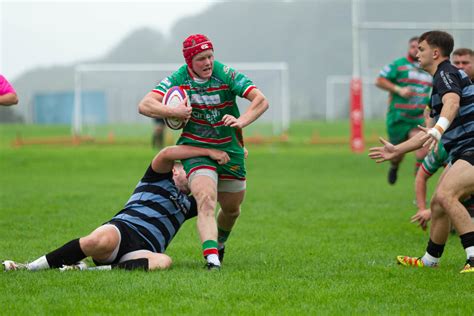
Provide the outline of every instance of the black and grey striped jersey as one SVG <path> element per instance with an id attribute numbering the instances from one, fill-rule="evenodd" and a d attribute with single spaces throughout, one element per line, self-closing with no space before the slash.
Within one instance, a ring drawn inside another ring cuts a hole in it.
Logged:
<path id="1" fill-rule="evenodd" d="M 460 106 L 458 114 L 449 127 L 442 136 L 441 140 L 446 150 L 449 154 L 450 160 L 456 159 L 464 153 L 470 151 L 474 151 L 474 86 L 465 72 L 458 69 L 447 60 L 439 64 L 436 72 L 433 78 L 433 88 L 431 102 L 431 116 L 438 120 L 442 110 L 443 105 L 442 100 L 443 96 L 447 93 L 457 93 L 460 97 Z"/>
<path id="2" fill-rule="evenodd" d="M 161 253 L 165 250 L 184 222 L 186 220 L 197 215 L 197 206 L 194 198 L 182 193 L 175 185 L 172 172 L 164 174 L 157 173 L 152 169 L 150 164 L 145 174 L 136 187 L 132 195 L 123 209 L 113 217 L 112 221 L 122 221 L 139 234 L 149 245 L 151 250 Z"/>

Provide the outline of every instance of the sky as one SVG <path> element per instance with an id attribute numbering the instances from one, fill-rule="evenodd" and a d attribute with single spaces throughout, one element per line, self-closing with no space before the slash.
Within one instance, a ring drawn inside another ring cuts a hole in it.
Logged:
<path id="1" fill-rule="evenodd" d="M 21 1 L 0 0 L 0 73 L 10 80 L 14 80 L 25 71 L 32 68 L 71 64 L 78 61 L 96 58 L 103 56 L 116 45 L 127 35 L 138 28 L 149 27 L 159 31 L 167 35 L 176 21 L 183 17 L 198 14 L 217 1 L 213 0 L 154 0 L 122 1 L 100 0 L 94 1 L 84 0 L 43 1 L 37 0 Z"/>

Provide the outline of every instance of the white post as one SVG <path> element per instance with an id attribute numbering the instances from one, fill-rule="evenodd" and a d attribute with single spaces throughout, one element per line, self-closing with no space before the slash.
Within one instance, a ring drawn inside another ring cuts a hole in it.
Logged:
<path id="1" fill-rule="evenodd" d="M 352 74 L 353 78 L 360 78 L 360 52 L 359 19 L 359 7 L 360 3 L 359 0 L 352 0 L 352 49 L 353 65 L 353 69 Z"/>
<path id="2" fill-rule="evenodd" d="M 289 71 L 287 63 L 283 63 L 282 66 L 282 121 L 282 125 L 283 131 L 281 132 L 287 132 L 289 128 L 291 119 L 290 116 L 291 115 L 290 108 L 290 102 L 289 75 Z"/>
<path id="3" fill-rule="evenodd" d="M 81 96 L 82 96 L 81 72 L 81 70 L 76 67 L 75 72 L 75 80 L 74 99 L 74 103 L 73 118 L 72 131 L 73 135 L 80 135 L 82 131 L 82 103 L 81 105 L 82 100 Z"/>

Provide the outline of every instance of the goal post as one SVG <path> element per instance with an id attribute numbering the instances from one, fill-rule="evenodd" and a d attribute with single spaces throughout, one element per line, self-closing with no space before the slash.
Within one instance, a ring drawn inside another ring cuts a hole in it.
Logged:
<path id="1" fill-rule="evenodd" d="M 74 109 L 71 130 L 74 135 L 85 135 L 84 127 L 92 123 L 85 116 L 84 111 L 86 106 L 83 94 L 88 91 L 102 91 L 105 95 L 107 112 L 106 124 L 114 124 L 141 123 L 150 122 L 150 119 L 138 113 L 137 106 L 142 97 L 154 88 L 156 84 L 178 69 L 183 64 L 171 63 L 164 63 L 160 64 L 79 64 L 75 68 Z M 269 101 L 270 107 L 256 123 L 267 123 L 270 135 L 280 135 L 288 130 L 290 123 L 290 102 L 289 79 L 289 68 L 287 63 L 281 62 L 237 63 L 225 63 L 248 76 L 265 95 Z M 237 98 L 240 114 L 244 113 L 250 103 L 247 99 Z"/>

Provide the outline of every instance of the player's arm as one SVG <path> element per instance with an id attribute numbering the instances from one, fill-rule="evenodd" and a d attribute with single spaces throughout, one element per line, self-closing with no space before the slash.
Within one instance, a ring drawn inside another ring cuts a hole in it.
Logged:
<path id="1" fill-rule="evenodd" d="M 425 126 L 430 128 L 434 126 L 434 120 L 432 119 L 430 115 L 431 109 L 430 110 L 429 106 L 426 106 L 424 110 L 423 114 L 425 121 Z"/>
<path id="2" fill-rule="evenodd" d="M 246 112 L 238 118 L 228 114 L 223 116 L 222 120 L 226 126 L 229 126 L 237 128 L 243 128 L 249 125 L 257 119 L 268 109 L 269 105 L 267 98 L 263 94 L 258 88 L 254 88 L 244 97 L 251 102 Z"/>
<path id="3" fill-rule="evenodd" d="M 216 161 L 221 165 L 227 163 L 230 159 L 227 153 L 223 151 L 215 149 L 197 147 L 185 145 L 177 145 L 164 148 L 157 154 L 153 160 L 151 165 L 153 170 L 158 173 L 167 173 L 171 171 L 173 167 L 175 160 L 187 159 L 195 157 L 206 156 Z"/>
<path id="4" fill-rule="evenodd" d="M 18 97 L 16 93 L 6 93 L 8 94 L 0 95 L 0 105 L 7 106 L 14 105 L 18 103 L 19 101 Z"/>
<path id="5" fill-rule="evenodd" d="M 193 108 L 186 106 L 187 98 L 179 105 L 173 108 L 164 106 L 162 102 L 164 97 L 159 93 L 153 92 L 149 92 L 140 102 L 138 106 L 138 110 L 140 114 L 150 117 L 157 118 L 169 118 L 173 117 L 181 120 L 185 120 L 189 119 Z"/>
<path id="6" fill-rule="evenodd" d="M 369 157 L 379 163 L 389 160 L 391 160 L 404 154 L 413 151 L 422 147 L 426 140 L 426 133 L 423 131 L 421 131 L 415 135 L 415 136 L 400 144 L 396 145 L 392 144 L 386 140 L 380 137 L 379 140 L 385 146 L 381 147 L 373 147 L 369 149 Z"/>
<path id="7" fill-rule="evenodd" d="M 423 210 L 427 209 L 426 204 L 426 200 L 427 182 L 428 180 L 431 176 L 431 174 L 428 174 L 422 167 L 418 169 L 415 180 L 415 188 L 416 200 L 417 206 L 419 210 Z"/>
<path id="8" fill-rule="evenodd" d="M 386 78 L 382 77 L 378 77 L 376 80 L 375 85 L 380 88 L 389 92 L 400 95 L 404 98 L 409 98 L 412 94 L 412 90 L 408 87 L 401 87 L 395 84 Z"/>
<path id="9" fill-rule="evenodd" d="M 443 107 L 439 118 L 434 127 L 430 128 L 421 128 L 426 134 L 424 137 L 424 142 L 423 146 L 427 146 L 432 149 L 440 140 L 444 132 L 448 129 L 450 125 L 456 117 L 458 113 L 460 105 L 460 97 L 457 93 L 453 92 L 449 92 L 444 94 L 442 98 Z"/>

